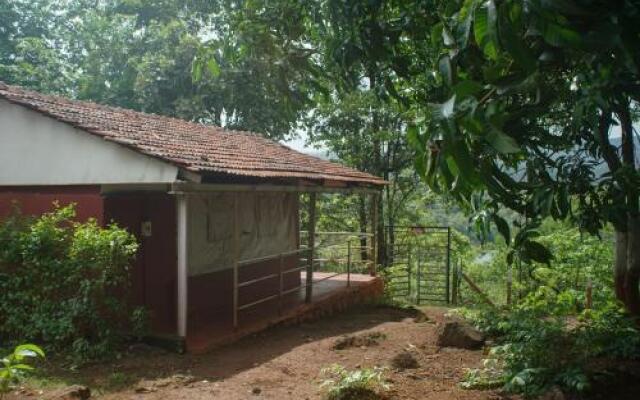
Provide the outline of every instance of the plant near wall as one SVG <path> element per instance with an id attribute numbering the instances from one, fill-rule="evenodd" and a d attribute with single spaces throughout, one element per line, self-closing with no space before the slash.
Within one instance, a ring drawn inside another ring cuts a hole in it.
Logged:
<path id="1" fill-rule="evenodd" d="M 0 329 L 0 335 L 12 341 L 37 341 L 52 349 L 70 351 L 70 356 L 77 362 L 102 356 L 111 351 L 125 329 L 132 309 L 127 305 L 127 295 L 130 282 L 130 265 L 138 246 L 133 236 L 117 226 L 100 227 L 94 219 L 81 223 L 74 221 L 75 211 L 73 206 L 60 207 L 56 205 L 52 211 L 37 218 L 26 218 L 17 213 L 0 224 Z"/>
<path id="2" fill-rule="evenodd" d="M 29 359 L 40 358 L 46 357 L 43 351 L 39 346 L 31 344 L 24 344 L 16 347 L 15 348 L 12 353 L 0 359 L 0 400 L 4 398 L 4 394 L 8 392 L 14 384 L 21 380 L 26 374 L 35 368 L 25 362 Z"/>
<path id="3" fill-rule="evenodd" d="M 465 376 L 461 385 L 467 388 L 478 388 L 500 386 L 510 392 L 522 393 L 526 397 L 534 397 L 543 393 L 553 386 L 558 386 L 569 392 L 582 393 L 590 389 L 598 371 L 593 364 L 603 360 L 634 360 L 640 356 L 640 334 L 634 322 L 615 301 L 611 300 L 596 310 L 584 310 L 576 315 L 572 300 L 565 302 L 557 300 L 563 297 L 572 298 L 567 292 L 558 293 L 543 287 L 528 294 L 523 301 L 509 310 L 487 309 L 480 312 L 463 312 L 476 326 L 495 339 L 497 345 L 492 348 L 482 368 L 469 370 Z"/>

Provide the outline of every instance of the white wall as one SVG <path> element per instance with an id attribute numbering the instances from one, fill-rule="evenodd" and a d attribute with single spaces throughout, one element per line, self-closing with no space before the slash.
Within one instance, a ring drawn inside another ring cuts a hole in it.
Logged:
<path id="1" fill-rule="evenodd" d="M 162 183 L 174 182 L 177 178 L 178 168 L 170 164 L 139 153 L 86 132 L 74 128 L 69 125 L 0 98 L 0 185 L 40 185 Z"/>
<path id="2" fill-rule="evenodd" d="M 284 252 L 296 249 L 297 243 L 297 213 L 298 201 L 296 193 L 256 192 L 239 192 L 240 261 Z M 223 192 L 218 193 L 188 194 L 188 260 L 190 276 L 219 271 L 233 266 L 232 241 L 234 220 L 233 205 L 233 193 Z"/>

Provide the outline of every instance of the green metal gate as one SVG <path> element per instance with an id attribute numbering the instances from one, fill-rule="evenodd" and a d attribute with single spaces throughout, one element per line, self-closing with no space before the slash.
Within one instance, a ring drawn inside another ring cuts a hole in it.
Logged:
<path id="1" fill-rule="evenodd" d="M 387 249 L 388 264 L 386 268 L 387 284 L 392 297 L 396 300 L 400 300 L 419 305 L 430 303 L 449 303 L 451 298 L 451 281 L 450 277 L 451 265 L 451 227 L 433 226 L 395 226 L 392 231 L 394 238 L 393 243 L 389 243 Z"/>

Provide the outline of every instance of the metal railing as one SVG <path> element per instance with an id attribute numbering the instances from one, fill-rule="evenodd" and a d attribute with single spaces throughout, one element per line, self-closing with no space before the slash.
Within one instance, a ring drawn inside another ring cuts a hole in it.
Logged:
<path id="1" fill-rule="evenodd" d="M 239 324 L 239 313 L 267 302 L 278 300 L 278 312 L 281 316 L 283 309 L 283 300 L 286 295 L 306 289 L 305 302 L 311 302 L 313 294 L 313 286 L 346 273 L 346 286 L 350 287 L 353 264 L 363 264 L 371 273 L 373 260 L 355 259 L 354 252 L 363 250 L 370 251 L 372 246 L 356 246 L 352 245 L 353 238 L 348 238 L 345 244 L 321 245 L 315 246 L 313 253 L 309 247 L 303 246 L 295 250 L 239 261 L 234 265 L 233 300 L 233 325 L 235 330 Z M 240 290 L 260 283 L 278 279 L 278 288 L 277 292 L 240 305 L 239 294 Z M 308 272 L 307 276 L 313 277 L 313 273 L 322 271 L 315 271 L 315 267 L 328 263 L 334 264 L 339 271 L 318 279 L 307 279 L 302 283 L 294 287 L 285 289 L 285 276 L 304 271 Z M 278 271 L 252 279 L 239 281 L 239 272 L 240 268 L 271 260 L 279 260 Z M 344 257 L 317 257 L 312 255 L 330 254 L 326 251 L 346 250 Z M 295 267 L 285 270 L 285 257 L 299 256 Z M 330 234 L 349 235 L 358 238 L 364 235 L 370 236 L 372 235 L 347 232 L 333 232 Z M 345 265 L 345 270 L 340 270 L 341 263 Z M 318 232 L 317 235 L 327 234 L 324 232 Z"/>

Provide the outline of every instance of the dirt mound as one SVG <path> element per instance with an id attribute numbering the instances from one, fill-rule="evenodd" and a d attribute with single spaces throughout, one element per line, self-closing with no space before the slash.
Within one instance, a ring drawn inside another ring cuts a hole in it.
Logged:
<path id="1" fill-rule="evenodd" d="M 458 320 L 449 320 L 451 321 L 446 321 L 438 326 L 437 335 L 437 340 L 436 344 L 441 347 L 452 347 L 466 349 L 478 349 L 483 346 L 485 339 L 485 335 L 464 321 Z"/>
<path id="2" fill-rule="evenodd" d="M 335 341 L 332 347 L 335 350 L 342 350 L 353 347 L 367 347 L 374 346 L 378 345 L 381 341 L 386 339 L 386 335 L 384 333 L 377 331 L 373 331 L 357 335 L 346 335 L 339 338 Z"/>
<path id="3" fill-rule="evenodd" d="M 419 367 L 419 362 L 411 352 L 407 351 L 402 352 L 397 354 L 391 359 L 391 364 L 393 368 L 400 370 L 411 369 L 415 369 Z"/>

